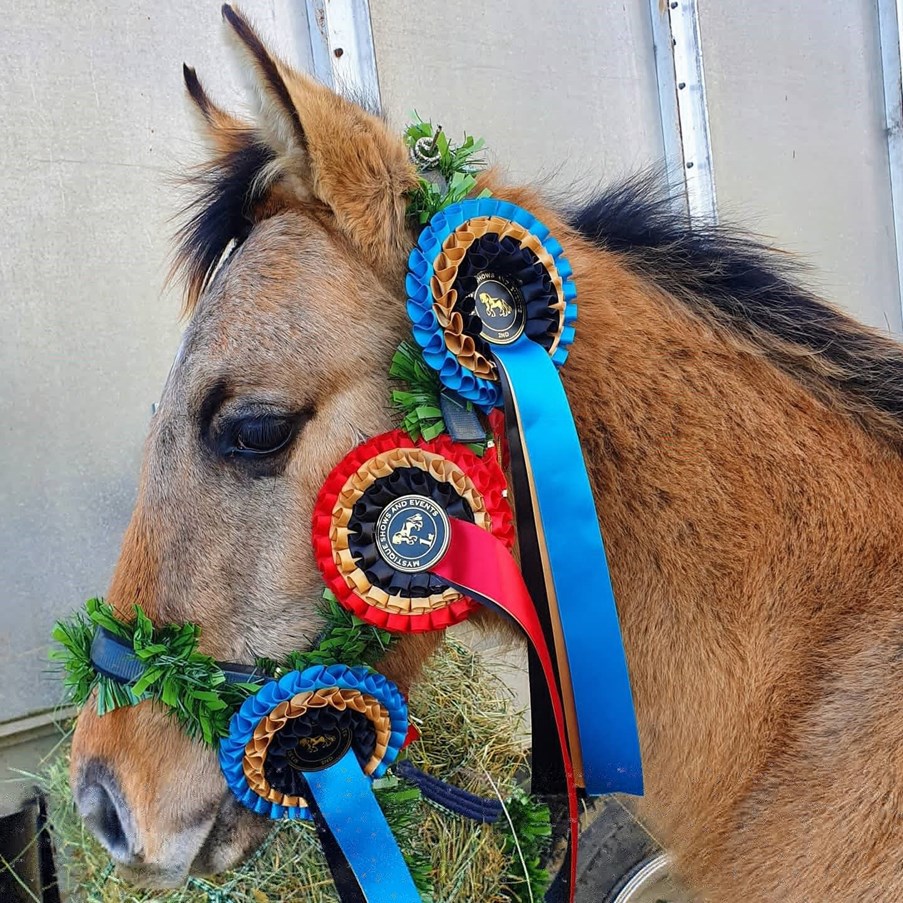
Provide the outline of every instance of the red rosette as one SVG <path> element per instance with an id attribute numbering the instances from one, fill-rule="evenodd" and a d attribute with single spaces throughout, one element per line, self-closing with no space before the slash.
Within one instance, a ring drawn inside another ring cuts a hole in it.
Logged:
<path id="1" fill-rule="evenodd" d="M 479 525 L 493 534 L 510 550 L 514 544 L 514 528 L 504 475 L 491 451 L 481 458 L 444 434 L 431 441 L 413 441 L 400 429 L 376 437 L 354 449 L 340 461 L 325 481 L 316 501 L 313 520 L 313 541 L 315 558 L 326 584 L 343 606 L 368 623 L 398 633 L 414 633 L 447 628 L 466 619 L 478 606 L 477 602 L 449 587 L 439 596 L 408 599 L 390 595 L 368 581 L 355 562 L 343 534 L 347 534 L 351 509 L 347 500 L 390 473 L 393 467 L 417 467 L 439 482 L 444 482 L 467 503 Z"/>

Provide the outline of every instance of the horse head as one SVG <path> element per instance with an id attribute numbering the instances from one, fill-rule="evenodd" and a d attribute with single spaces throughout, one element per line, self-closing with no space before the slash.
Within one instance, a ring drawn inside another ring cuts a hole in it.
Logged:
<path id="1" fill-rule="evenodd" d="M 232 36 L 256 87 L 258 106 L 255 122 L 240 120 L 215 107 L 191 69 L 185 68 L 185 80 L 213 157 L 194 182 L 198 194 L 179 239 L 178 265 L 186 282 L 190 323 L 166 384 L 146 442 L 138 497 L 107 598 L 126 619 L 139 603 L 157 623 L 196 621 L 203 629 L 203 649 L 221 659 L 243 661 L 309 647 L 319 628 L 315 606 L 323 587 L 311 552 L 310 529 L 315 494 L 332 466 L 363 437 L 390 428 L 388 366 L 407 329 L 400 294 L 412 236 L 405 222 L 406 194 L 418 182 L 403 142 L 379 119 L 273 57 L 244 19 L 228 7 L 223 11 Z M 72 748 L 71 782 L 81 813 L 127 874 L 135 881 L 157 885 L 179 884 L 190 870 L 210 873 L 235 864 L 262 839 L 270 825 L 231 799 L 212 752 L 184 736 L 171 718 L 147 703 L 100 718 L 88 706 L 78 720 Z M 407 687 L 431 640 L 404 641 L 384 670 Z"/>

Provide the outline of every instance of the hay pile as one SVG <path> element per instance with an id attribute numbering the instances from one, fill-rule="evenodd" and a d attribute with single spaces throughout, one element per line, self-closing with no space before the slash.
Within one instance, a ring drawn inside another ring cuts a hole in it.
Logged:
<path id="1" fill-rule="evenodd" d="M 185 888 L 164 892 L 141 892 L 122 882 L 116 875 L 105 852 L 86 830 L 75 814 L 67 779 L 68 755 L 57 757 L 46 772 L 45 786 L 61 884 L 71 900 L 87 903 L 277 903 L 292 900 L 331 903 L 338 900 L 315 834 L 309 823 L 280 822 L 252 860 L 236 870 L 211 879 L 191 878 Z M 520 742 L 522 713 L 517 710 L 510 692 L 484 665 L 477 654 L 450 639 L 445 641 L 410 700 L 410 712 L 423 737 L 410 748 L 410 761 L 426 771 L 483 796 L 507 799 L 517 791 L 517 777 L 525 765 L 525 751 Z M 428 863 L 433 888 L 432 903 L 494 902 L 531 900 L 530 890 L 522 879 L 523 863 L 509 833 L 496 826 L 482 826 L 440 811 L 418 799 L 403 842 Z"/>

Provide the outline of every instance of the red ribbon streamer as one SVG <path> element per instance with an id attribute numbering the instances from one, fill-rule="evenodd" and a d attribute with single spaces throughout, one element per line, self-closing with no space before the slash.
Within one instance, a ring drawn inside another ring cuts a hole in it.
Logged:
<path id="1" fill-rule="evenodd" d="M 569 899 L 573 900 L 576 884 L 577 849 L 579 830 L 579 815 L 574 774 L 568 746 L 564 714 L 555 671 L 539 618 L 516 561 L 502 542 L 478 526 L 457 518 L 449 518 L 451 535 L 448 549 L 443 559 L 432 568 L 432 572 L 463 593 L 512 617 L 524 631 L 537 653 L 549 691 L 564 767 L 567 791 L 570 835 L 570 863 Z"/>

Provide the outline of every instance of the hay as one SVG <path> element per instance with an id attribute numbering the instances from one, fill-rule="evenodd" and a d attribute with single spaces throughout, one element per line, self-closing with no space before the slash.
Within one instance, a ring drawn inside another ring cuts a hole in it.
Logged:
<path id="1" fill-rule="evenodd" d="M 143 893 L 117 878 L 108 856 L 76 817 L 67 781 L 68 749 L 50 764 L 44 780 L 61 884 L 71 900 L 87 903 L 272 903 L 302 899 L 311 903 L 335 903 L 338 899 L 310 823 L 279 822 L 260 850 L 240 869 L 209 879 L 191 878 L 181 890 Z M 525 751 L 516 738 L 522 735 L 522 713 L 516 709 L 511 693 L 484 665 L 477 654 L 448 639 L 429 665 L 409 704 L 412 716 L 423 737 L 410 748 L 410 761 L 430 773 L 481 795 L 507 798 L 516 790 L 518 773 L 525 769 Z M 403 841 L 430 863 L 434 903 L 477 901 L 493 903 L 529 898 L 525 887 L 511 883 L 509 872 L 517 870 L 506 850 L 506 834 L 496 826 L 481 826 L 438 810 L 422 801 L 416 802 L 413 822 Z"/>

